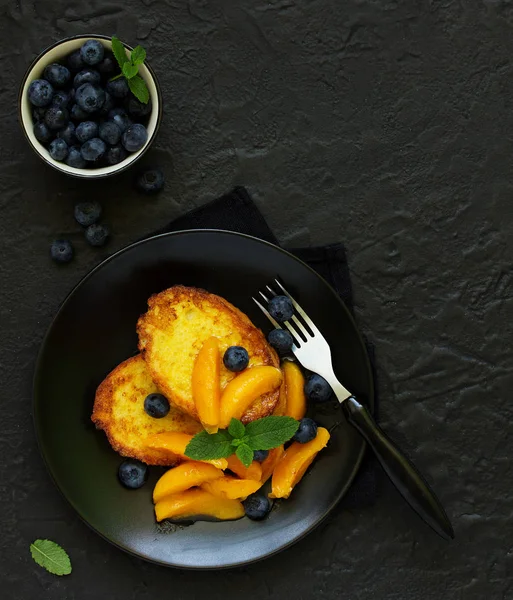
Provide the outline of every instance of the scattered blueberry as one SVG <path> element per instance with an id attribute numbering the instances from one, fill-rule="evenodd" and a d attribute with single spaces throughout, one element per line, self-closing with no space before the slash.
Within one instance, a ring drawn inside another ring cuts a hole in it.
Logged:
<path id="1" fill-rule="evenodd" d="M 52 106 L 46 111 L 45 118 L 45 122 L 47 126 L 51 129 L 62 129 L 67 123 L 69 119 L 69 114 L 67 109 L 59 107 Z"/>
<path id="2" fill-rule="evenodd" d="M 45 67 L 44 72 L 44 78 L 51 84 L 55 87 L 64 87 L 69 81 L 71 77 L 70 71 L 64 66 L 57 63 L 53 63 Z"/>
<path id="3" fill-rule="evenodd" d="M 264 519 L 269 513 L 271 509 L 271 503 L 267 496 L 257 492 L 249 496 L 243 502 L 246 516 L 252 520 L 256 520 L 256 521 Z"/>
<path id="4" fill-rule="evenodd" d="M 80 49 L 78 49 L 70 54 L 66 59 L 67 65 L 70 70 L 75 72 L 80 70 L 84 68 L 84 63 L 81 56 Z"/>
<path id="5" fill-rule="evenodd" d="M 41 107 L 46 106 L 51 103 L 54 91 L 52 85 L 47 81 L 43 79 L 36 79 L 29 84 L 28 93 L 29 100 L 34 106 Z"/>
<path id="6" fill-rule="evenodd" d="M 87 113 L 91 113 L 101 109 L 105 101 L 105 91 L 100 87 L 89 83 L 85 83 L 76 90 L 75 100 L 79 107 Z"/>
<path id="7" fill-rule="evenodd" d="M 47 107 L 33 107 L 32 113 L 33 121 L 36 122 L 43 120 L 46 113 Z"/>
<path id="8" fill-rule="evenodd" d="M 303 444 L 311 441 L 316 438 L 318 428 L 316 422 L 309 418 L 304 418 L 300 420 L 298 429 L 292 439 L 297 442 Z"/>
<path id="9" fill-rule="evenodd" d="M 74 215 L 77 222 L 82 226 L 87 227 L 96 223 L 97 223 L 101 216 L 102 212 L 102 208 L 100 203 L 96 201 L 90 202 L 85 202 L 77 204 L 74 209 Z"/>
<path id="10" fill-rule="evenodd" d="M 269 312 L 274 319 L 279 322 L 283 322 L 289 320 L 292 316 L 294 312 L 293 304 L 287 296 L 279 295 L 272 298 L 269 303 L 268 308 Z"/>
<path id="11" fill-rule="evenodd" d="M 98 71 L 104 76 L 108 77 L 114 75 L 115 71 L 118 69 L 118 65 L 116 59 L 115 61 L 114 55 L 110 52 L 106 52 L 103 59 L 97 66 Z"/>
<path id="12" fill-rule="evenodd" d="M 44 144 L 49 142 L 52 138 L 54 134 L 48 127 L 44 121 L 40 121 L 35 123 L 33 129 L 34 135 L 38 141 Z"/>
<path id="13" fill-rule="evenodd" d="M 75 134 L 79 142 L 84 143 L 93 138 L 98 137 L 98 124 L 93 121 L 83 121 L 76 126 Z"/>
<path id="14" fill-rule="evenodd" d="M 105 100 L 101 110 L 100 110 L 99 114 L 103 117 L 107 116 L 110 111 L 113 110 L 114 106 L 114 100 L 112 96 L 107 92 L 106 92 L 105 96 Z"/>
<path id="15" fill-rule="evenodd" d="M 144 409 L 147 414 L 151 417 L 159 419 L 165 417 L 169 413 L 170 407 L 169 401 L 167 399 L 164 395 L 157 393 L 152 393 L 145 398 L 144 405 Z"/>
<path id="16" fill-rule="evenodd" d="M 123 134 L 133 123 L 132 120 L 127 116 L 123 109 L 114 109 L 109 112 L 109 117 L 113 122 L 117 124 Z"/>
<path id="17" fill-rule="evenodd" d="M 55 261 L 61 263 L 66 263 L 71 261 L 74 253 L 72 243 L 66 240 L 57 240 L 52 243 L 50 250 L 51 258 Z"/>
<path id="18" fill-rule="evenodd" d="M 68 146 L 72 146 L 77 143 L 77 139 L 75 135 L 75 126 L 70 120 L 65 127 L 58 133 L 58 137 L 64 140 Z"/>
<path id="19" fill-rule="evenodd" d="M 280 354 L 285 354 L 291 351 L 293 343 L 293 338 L 289 331 L 282 329 L 274 329 L 269 333 L 268 338 L 269 344 L 275 348 Z"/>
<path id="20" fill-rule="evenodd" d="M 49 146 L 49 153 L 52 158 L 57 161 L 63 161 L 67 157 L 68 153 L 68 146 L 64 140 L 60 138 L 56 138 L 52 140 Z"/>
<path id="21" fill-rule="evenodd" d="M 112 166 L 119 163 L 127 158 L 128 154 L 124 148 L 120 145 L 111 147 L 107 151 L 105 158 L 107 164 Z"/>
<path id="22" fill-rule="evenodd" d="M 163 188 L 165 180 L 164 179 L 164 175 L 161 169 L 155 168 L 150 169 L 145 169 L 141 171 L 136 178 L 136 186 L 139 191 L 146 194 L 151 194 L 158 193 Z"/>
<path id="23" fill-rule="evenodd" d="M 81 57 L 84 63 L 91 65 L 95 65 L 99 63 L 103 60 L 105 51 L 103 45 L 97 40 L 87 40 L 83 45 L 80 50 Z"/>
<path id="24" fill-rule="evenodd" d="M 62 90 L 58 90 L 54 95 L 52 100 L 51 105 L 56 107 L 67 108 L 69 104 L 71 99 L 69 94 Z"/>
<path id="25" fill-rule="evenodd" d="M 127 459 L 120 464 L 118 471 L 118 478 L 123 486 L 129 489 L 137 489 L 143 486 L 147 480 L 148 476 L 148 466 L 139 460 L 133 459 Z"/>
<path id="26" fill-rule="evenodd" d="M 115 122 L 111 121 L 106 121 L 100 125 L 99 130 L 99 137 L 108 144 L 112 146 L 117 144 L 121 137 L 121 131 L 119 127 Z"/>
<path id="27" fill-rule="evenodd" d="M 141 119 L 146 117 L 150 115 L 152 108 L 151 100 L 146 104 L 141 102 L 132 94 L 130 94 L 125 103 L 126 109 L 128 114 L 135 119 Z"/>
<path id="28" fill-rule="evenodd" d="M 328 401 L 331 397 L 333 392 L 331 387 L 327 381 L 324 378 L 317 374 L 312 374 L 307 381 L 304 388 L 305 394 L 308 400 L 319 403 Z"/>
<path id="29" fill-rule="evenodd" d="M 65 161 L 68 166 L 81 169 L 86 167 L 87 163 L 82 156 L 80 150 L 79 146 L 72 146 L 69 150 L 68 155 Z"/>
<path id="30" fill-rule="evenodd" d="M 123 77 L 108 82 L 106 87 L 106 91 L 110 93 L 113 97 L 118 98 L 124 98 L 128 95 L 129 89 L 126 79 Z"/>
<path id="31" fill-rule="evenodd" d="M 256 450 L 258 451 L 254 451 L 254 453 L 253 460 L 258 462 L 261 463 L 265 461 L 269 454 L 269 450 Z"/>
<path id="32" fill-rule="evenodd" d="M 86 228 L 85 235 L 87 242 L 93 246 L 103 246 L 107 242 L 110 232 L 107 226 L 98 224 L 93 224 Z"/>
<path id="33" fill-rule="evenodd" d="M 105 143 L 100 139 L 96 137 L 89 140 L 84 143 L 81 148 L 81 153 L 83 158 L 87 161 L 91 162 L 99 160 L 105 153 L 106 149 Z"/>
<path id="34" fill-rule="evenodd" d="M 86 68 L 81 71 L 75 75 L 73 83 L 73 88 L 77 89 L 82 85 L 86 83 L 90 83 L 96 85 L 100 83 L 101 79 L 99 72 L 93 69 Z"/>
<path id="35" fill-rule="evenodd" d="M 130 152 L 135 152 L 141 149 L 147 141 L 148 137 L 147 131 L 145 127 L 141 124 L 135 123 L 128 128 L 123 134 L 122 139 L 122 143 L 126 150 Z"/>
<path id="36" fill-rule="evenodd" d="M 223 363 L 227 369 L 233 372 L 239 372 L 243 370 L 248 366 L 249 362 L 249 355 L 246 349 L 240 346 L 230 346 L 226 351 L 223 358 Z"/>
<path id="37" fill-rule="evenodd" d="M 70 113 L 72 119 L 76 121 L 81 121 L 87 118 L 88 118 L 88 114 L 79 107 L 78 104 L 74 104 L 71 108 Z"/>

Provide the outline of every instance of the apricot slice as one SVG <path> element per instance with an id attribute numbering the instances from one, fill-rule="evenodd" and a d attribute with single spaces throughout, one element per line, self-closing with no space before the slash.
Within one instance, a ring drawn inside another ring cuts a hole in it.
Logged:
<path id="1" fill-rule="evenodd" d="M 187 490 L 194 486 L 198 486 L 208 481 L 223 477 L 223 471 L 210 464 L 193 461 L 187 461 L 169 470 L 160 478 L 155 486 L 153 493 L 153 498 L 154 504 L 166 496 Z"/>
<path id="2" fill-rule="evenodd" d="M 222 428 L 227 428 L 232 418 L 239 419 L 250 405 L 259 397 L 277 388 L 282 383 L 282 374 L 280 369 L 272 366 L 256 366 L 247 369 L 227 384 L 221 397 L 219 427 Z"/>
<path id="3" fill-rule="evenodd" d="M 286 391 L 286 384 L 284 378 L 280 387 L 279 399 L 273 411 L 273 415 L 278 416 L 284 416 L 286 413 L 286 406 L 287 402 Z"/>
<path id="4" fill-rule="evenodd" d="M 224 477 L 202 483 L 201 488 L 216 496 L 231 499 L 244 499 L 251 494 L 255 492 L 261 487 L 262 483 L 259 481 L 248 479 L 239 479 L 225 475 Z"/>
<path id="5" fill-rule="evenodd" d="M 309 442 L 302 444 L 295 442 L 285 451 L 275 468 L 272 477 L 272 493 L 268 496 L 271 498 L 288 498 L 292 491 L 295 485 L 299 482 L 319 451 L 327 445 L 330 435 L 327 429 L 319 427 L 315 439 Z"/>
<path id="6" fill-rule="evenodd" d="M 244 509 L 242 504 L 239 500 L 217 497 L 202 489 L 192 489 L 167 496 L 156 503 L 155 508 L 156 518 L 159 522 L 167 518 L 176 519 L 181 519 L 189 517 L 204 516 L 213 517 L 222 520 L 231 520 L 238 519 L 244 516 Z"/>
<path id="7" fill-rule="evenodd" d="M 286 391 L 286 408 L 284 414 L 300 421 L 306 414 L 306 399 L 304 391 L 305 380 L 300 368 L 297 363 L 289 361 L 285 361 L 282 367 Z"/>
<path id="8" fill-rule="evenodd" d="M 249 467 L 245 467 L 236 455 L 231 455 L 227 460 L 227 468 L 230 470 L 242 479 L 251 479 L 257 481 L 261 480 L 262 473 L 262 469 L 261 464 L 254 460 Z"/>
<path id="9" fill-rule="evenodd" d="M 193 435 L 180 432 L 165 432 L 149 436 L 146 440 L 146 445 L 151 448 L 158 449 L 165 452 L 169 452 L 170 458 L 174 459 L 177 457 L 187 460 L 191 460 L 185 455 L 186 448 Z M 219 469 L 226 469 L 228 464 L 226 459 L 222 458 L 223 459 L 218 459 L 202 461 L 213 465 Z"/>
<path id="10" fill-rule="evenodd" d="M 200 421 L 206 430 L 210 433 L 216 433 L 218 429 L 220 397 L 220 355 L 218 339 L 215 337 L 210 337 L 204 343 L 195 361 L 192 373 L 192 394 L 195 405 Z"/>
<path id="11" fill-rule="evenodd" d="M 267 457 L 261 464 L 262 471 L 261 482 L 263 484 L 267 481 L 272 474 L 277 464 L 282 456 L 284 452 L 284 446 L 282 445 L 278 447 L 270 450 Z"/>

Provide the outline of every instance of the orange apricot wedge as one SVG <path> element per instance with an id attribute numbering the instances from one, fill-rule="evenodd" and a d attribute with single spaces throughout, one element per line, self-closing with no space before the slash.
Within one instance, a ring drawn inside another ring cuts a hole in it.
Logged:
<path id="1" fill-rule="evenodd" d="M 244 499 L 251 494 L 255 492 L 261 487 L 262 483 L 259 481 L 248 479 L 239 479 L 229 476 L 225 476 L 211 481 L 204 482 L 201 486 L 201 488 L 216 496 L 231 499 Z"/>
<path id="2" fill-rule="evenodd" d="M 284 378 L 280 387 L 279 398 L 278 402 L 275 407 L 273 411 L 273 416 L 284 416 L 286 413 L 287 400 L 286 393 L 286 384 Z"/>
<path id="3" fill-rule="evenodd" d="M 217 497 L 202 489 L 191 489 L 175 494 L 170 495 L 165 497 L 156 503 L 155 508 L 156 518 L 159 522 L 167 518 L 177 520 L 190 517 L 197 517 L 201 516 L 212 517 L 221 520 L 233 520 L 238 519 L 244 516 L 244 508 L 242 504 L 239 500 Z"/>
<path id="4" fill-rule="evenodd" d="M 309 442 L 302 444 L 295 442 L 285 451 L 275 468 L 272 477 L 272 493 L 268 496 L 271 498 L 288 498 L 295 486 L 299 482 L 319 451 L 325 447 L 328 442 L 330 435 L 327 429 L 319 427 L 315 438 Z"/>
<path id="5" fill-rule="evenodd" d="M 155 504 L 168 495 L 178 493 L 212 480 L 223 477 L 223 471 L 210 464 L 194 461 L 187 461 L 169 470 L 158 480 L 153 492 L 153 500 Z"/>
<path id="6" fill-rule="evenodd" d="M 252 462 L 249 467 L 245 467 L 236 455 L 230 455 L 227 460 L 227 468 L 238 476 L 242 479 L 251 479 L 257 481 L 261 480 L 262 473 L 262 469 L 261 464 L 256 461 Z"/>
<path id="7" fill-rule="evenodd" d="M 256 366 L 247 369 L 230 381 L 225 388 L 221 397 L 219 427 L 224 428 L 228 427 L 232 418 L 240 419 L 243 414 L 250 405 L 262 395 L 272 391 L 280 385 L 282 381 L 282 374 L 280 369 L 272 366 Z"/>
<path id="8" fill-rule="evenodd" d="M 185 450 L 193 435 L 180 432 L 164 432 L 149 436 L 146 440 L 146 445 L 151 448 L 158 449 L 164 452 L 169 452 L 171 459 L 178 458 L 186 460 L 190 460 L 185 454 Z M 207 460 L 202 462 L 208 463 L 220 469 L 226 469 L 228 465 L 227 460 L 223 458 L 221 459 Z"/>
<path id="9" fill-rule="evenodd" d="M 282 366 L 286 391 L 286 406 L 284 414 L 300 421 L 306 415 L 306 399 L 304 391 L 305 380 L 300 368 L 297 363 L 286 360 Z"/>
<path id="10" fill-rule="evenodd" d="M 219 343 L 217 337 L 210 337 L 205 341 L 196 358 L 192 373 L 192 394 L 195 405 L 200 421 L 206 430 L 210 433 L 216 433 L 218 429 L 220 398 L 221 394 L 220 389 L 220 358 Z"/>
<path id="11" fill-rule="evenodd" d="M 273 473 L 276 466 L 283 454 L 285 450 L 283 445 L 282 445 L 270 450 L 268 455 L 266 459 L 261 463 L 262 472 L 261 479 L 261 483 L 264 484 L 269 478 Z"/>

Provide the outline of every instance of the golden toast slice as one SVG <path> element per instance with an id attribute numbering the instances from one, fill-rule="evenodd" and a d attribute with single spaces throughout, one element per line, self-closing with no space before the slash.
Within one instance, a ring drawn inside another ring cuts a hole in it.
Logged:
<path id="1" fill-rule="evenodd" d="M 254 326 L 248 317 L 225 299 L 201 289 L 182 286 L 175 286 L 149 298 L 148 310 L 138 321 L 139 348 L 145 360 L 152 378 L 169 400 L 193 418 L 199 419 L 192 396 L 192 373 L 195 360 L 205 341 L 212 336 L 218 338 L 221 357 L 229 346 L 242 346 L 248 351 L 250 359 L 249 366 L 268 365 L 279 367 L 279 357 L 269 345 L 262 332 Z M 279 389 L 259 397 L 245 412 L 241 419 L 245 423 L 271 414 L 279 398 Z M 220 379 L 222 390 L 237 375 L 221 365 Z"/>
<path id="2" fill-rule="evenodd" d="M 180 460 L 172 461 L 169 453 L 154 448 L 146 447 L 145 442 L 148 436 L 159 433 L 175 431 L 191 434 L 199 432 L 202 428 L 200 424 L 172 405 L 168 414 L 160 419 L 150 417 L 144 410 L 144 401 L 147 395 L 160 391 L 152 379 L 145 362 L 140 354 L 123 362 L 109 374 L 97 389 L 93 412 L 91 417 L 97 428 L 104 430 L 113 449 L 124 456 L 138 459 L 150 465 L 172 465 Z"/>

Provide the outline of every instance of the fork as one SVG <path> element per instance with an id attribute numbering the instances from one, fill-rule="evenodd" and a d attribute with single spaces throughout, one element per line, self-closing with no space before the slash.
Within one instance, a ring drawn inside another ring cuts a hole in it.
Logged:
<path id="1" fill-rule="evenodd" d="M 334 373 L 330 348 L 325 338 L 306 313 L 276 278 L 276 284 L 281 292 L 290 299 L 297 314 L 301 316 L 305 324 L 294 314 L 290 320 L 280 324 L 273 318 L 265 307 L 255 297 L 251 298 L 276 328 L 286 327 L 293 337 L 294 341 L 292 348 L 293 354 L 305 368 L 322 376 L 329 383 L 342 407 L 349 423 L 356 428 L 372 449 L 384 470 L 397 489 L 418 515 L 444 539 L 454 539 L 453 529 L 441 503 L 424 478 L 413 464 L 375 422 L 370 412 L 343 386 Z M 272 296 L 277 295 L 271 286 L 266 286 L 268 293 Z M 260 295 L 267 305 L 269 300 L 265 293 L 260 291 Z"/>

